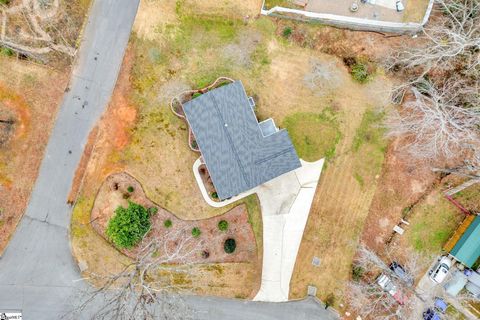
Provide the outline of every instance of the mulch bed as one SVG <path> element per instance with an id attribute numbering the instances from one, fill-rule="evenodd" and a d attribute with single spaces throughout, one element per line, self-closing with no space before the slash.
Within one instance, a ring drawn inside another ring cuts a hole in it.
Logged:
<path id="1" fill-rule="evenodd" d="M 251 226 L 248 222 L 248 212 L 245 205 L 240 205 L 220 216 L 202 220 L 194 220 L 188 221 L 179 219 L 174 215 L 148 199 L 140 183 L 126 172 L 109 175 L 99 190 L 91 214 L 92 226 L 101 236 L 108 240 L 105 234 L 106 227 L 115 210 L 119 206 L 128 207 L 128 200 L 140 204 L 147 208 L 156 207 L 159 211 L 151 218 L 152 225 L 151 230 L 144 239 L 142 243 L 148 243 L 155 238 L 166 244 L 155 254 L 159 258 L 164 258 L 170 263 L 214 263 L 237 262 L 255 262 L 257 258 L 257 251 L 255 237 Z M 142 242 L 133 249 L 119 249 L 123 254 L 135 259 L 140 253 Z M 224 250 L 224 242 L 231 237 L 236 240 L 236 250 L 228 255 Z M 228 228 L 225 232 L 218 229 L 218 222 L 225 219 L 228 223 Z M 192 237 L 191 230 L 195 227 L 202 231 L 199 237 Z M 164 222 L 171 219 L 173 225 L 169 228 L 165 227 Z M 179 254 L 171 254 L 181 247 Z M 128 192 L 128 187 L 133 187 L 133 192 Z"/>

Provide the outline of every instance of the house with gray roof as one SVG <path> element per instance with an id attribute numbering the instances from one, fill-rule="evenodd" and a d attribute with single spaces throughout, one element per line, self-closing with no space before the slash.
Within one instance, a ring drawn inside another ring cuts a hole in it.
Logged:
<path id="1" fill-rule="evenodd" d="M 287 131 L 276 127 L 275 122 L 271 118 L 259 123 L 255 114 L 253 99 L 247 97 L 245 90 L 241 81 L 236 81 L 207 92 L 187 102 L 183 106 L 184 113 L 211 178 L 219 199 L 224 200 L 230 198 L 255 187 L 301 166 L 300 162 Z"/>

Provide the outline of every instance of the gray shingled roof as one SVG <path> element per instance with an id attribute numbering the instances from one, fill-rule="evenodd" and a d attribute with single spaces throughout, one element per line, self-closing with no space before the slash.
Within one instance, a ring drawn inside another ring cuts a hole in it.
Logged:
<path id="1" fill-rule="evenodd" d="M 286 130 L 280 130 L 266 137 L 262 135 L 256 116 L 249 104 L 247 96 L 241 82 L 237 81 L 208 92 L 184 104 L 183 109 L 220 199 L 226 199 L 253 188 L 274 178 L 302 166 Z"/>

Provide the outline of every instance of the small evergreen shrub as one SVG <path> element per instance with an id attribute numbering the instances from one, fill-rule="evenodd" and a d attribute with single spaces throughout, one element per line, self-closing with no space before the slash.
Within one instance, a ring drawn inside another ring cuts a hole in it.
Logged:
<path id="1" fill-rule="evenodd" d="M 166 228 L 170 228 L 173 224 L 171 220 L 169 219 L 168 219 L 164 221 L 164 225 Z"/>
<path id="2" fill-rule="evenodd" d="M 109 220 L 106 231 L 107 236 L 118 248 L 126 248 L 128 249 L 133 247 L 140 242 L 145 235 L 150 229 L 151 225 L 150 218 L 150 214 L 147 209 L 139 204 L 129 201 L 127 208 L 120 206 L 116 209 L 113 217 Z"/>
<path id="3" fill-rule="evenodd" d="M 221 220 L 220 222 L 219 220 L 218 227 L 220 231 L 226 231 L 228 228 L 228 222 L 225 220 Z"/>
<path id="4" fill-rule="evenodd" d="M 235 251 L 236 247 L 236 243 L 235 239 L 229 238 L 224 243 L 224 251 L 229 254 L 233 253 Z"/>
<path id="5" fill-rule="evenodd" d="M 212 191 L 211 196 L 213 199 L 218 199 L 218 195 L 217 192 L 213 192 Z"/>
<path id="6" fill-rule="evenodd" d="M 134 191 L 134 187 L 132 186 L 128 186 L 127 190 L 130 194 L 131 193 Z"/>
<path id="7" fill-rule="evenodd" d="M 201 235 L 201 231 L 198 227 L 194 227 L 191 232 L 192 236 L 196 238 L 200 236 Z"/>
<path id="8" fill-rule="evenodd" d="M 354 65 L 353 65 L 351 73 L 354 80 L 359 81 L 357 82 L 363 83 L 367 82 L 369 79 L 368 67 L 367 65 L 363 63 L 358 62 Z"/>
<path id="9" fill-rule="evenodd" d="M 287 27 L 284 28 L 282 33 L 283 37 L 288 38 L 289 38 L 293 31 L 292 28 L 287 26 Z"/>
<path id="10" fill-rule="evenodd" d="M 365 271 L 361 266 L 357 265 L 353 265 L 352 268 L 352 279 L 355 281 L 359 281 L 363 276 Z"/>

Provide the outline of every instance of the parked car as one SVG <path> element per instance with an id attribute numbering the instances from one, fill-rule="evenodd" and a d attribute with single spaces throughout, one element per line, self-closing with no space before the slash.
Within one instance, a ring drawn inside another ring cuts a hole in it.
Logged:
<path id="1" fill-rule="evenodd" d="M 398 303 L 402 305 L 405 303 L 406 299 L 404 295 L 401 290 L 400 291 L 397 287 L 387 275 L 383 274 L 381 274 L 377 279 L 377 283 L 380 287 L 394 298 Z"/>
<path id="2" fill-rule="evenodd" d="M 440 313 L 445 314 L 448 307 L 448 304 L 441 298 L 436 297 L 435 299 L 434 306 L 435 311 L 442 312 Z"/>
<path id="3" fill-rule="evenodd" d="M 409 286 L 413 286 L 414 282 L 413 276 L 406 271 L 403 267 L 402 265 L 395 261 L 394 261 L 389 265 L 390 269 L 394 272 L 396 276 L 406 284 Z"/>
<path id="4" fill-rule="evenodd" d="M 429 272 L 430 278 L 433 282 L 438 283 L 442 283 L 446 277 L 449 272 L 451 267 L 452 267 L 452 262 L 449 258 L 444 256 L 436 263 L 433 269 Z"/>
<path id="5" fill-rule="evenodd" d="M 403 4 L 400 0 L 397 0 L 396 3 L 396 8 L 397 12 L 401 12 L 404 11 L 405 8 Z"/>
<path id="6" fill-rule="evenodd" d="M 430 308 L 423 312 L 423 320 L 441 320 L 441 318 L 439 314 L 432 309 Z"/>

